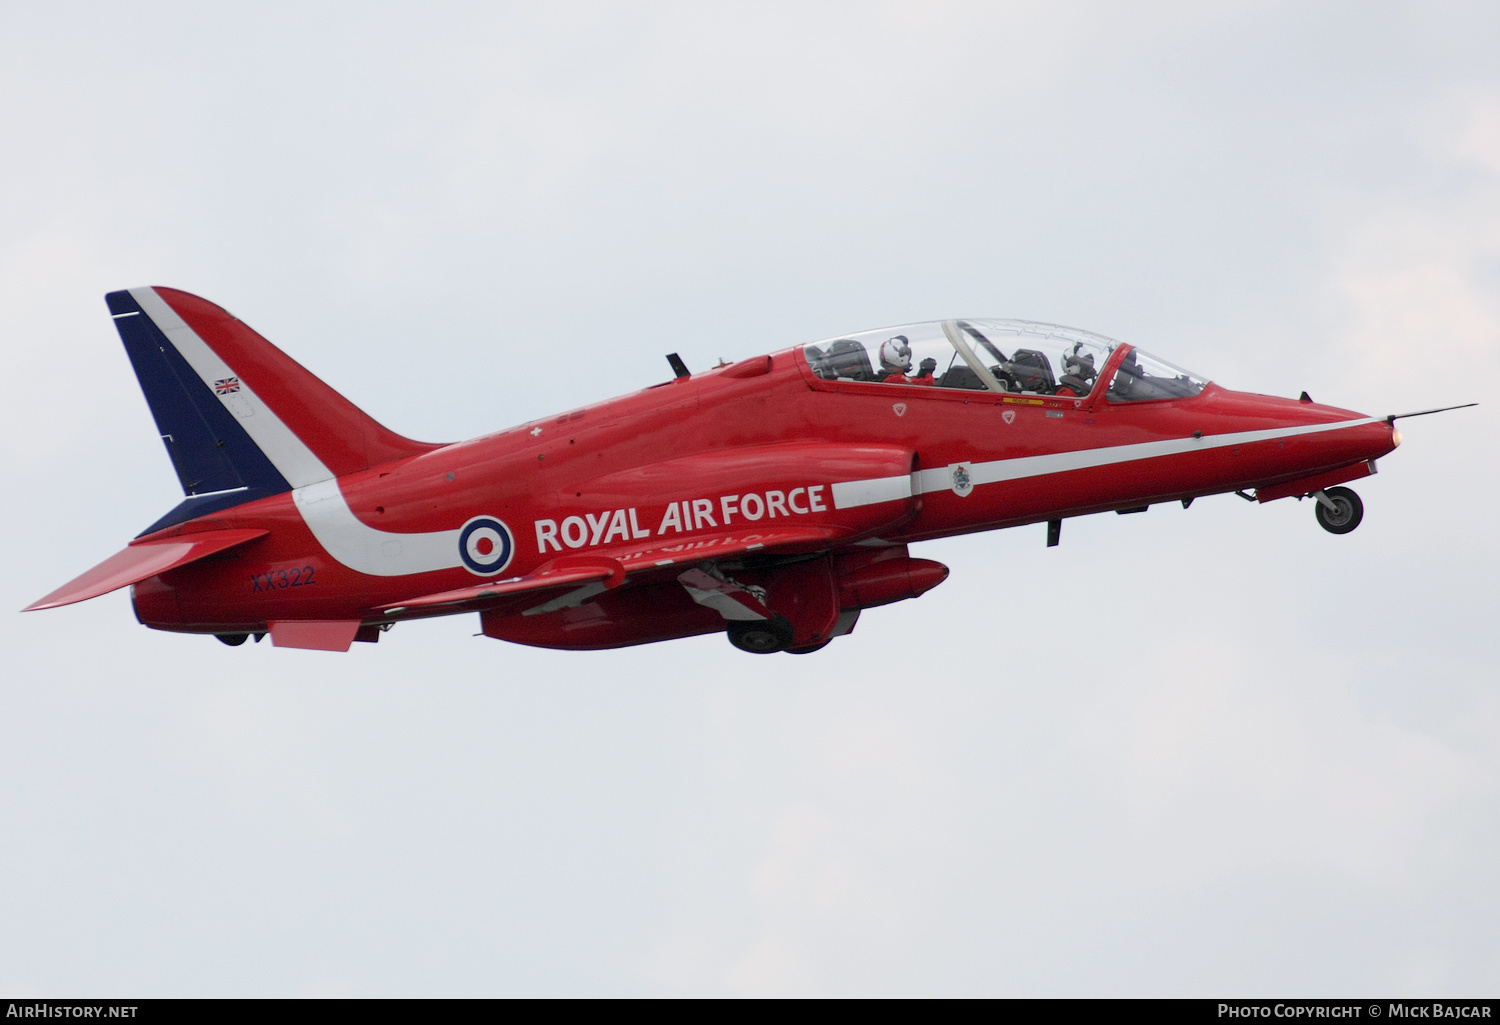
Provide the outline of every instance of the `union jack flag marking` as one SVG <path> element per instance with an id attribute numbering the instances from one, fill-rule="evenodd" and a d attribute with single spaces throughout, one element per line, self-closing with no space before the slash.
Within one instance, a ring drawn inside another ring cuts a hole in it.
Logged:
<path id="1" fill-rule="evenodd" d="M 241 385 L 237 377 L 229 377 L 229 378 L 217 380 L 214 383 L 215 392 L 220 395 L 224 395 L 240 391 Z"/>

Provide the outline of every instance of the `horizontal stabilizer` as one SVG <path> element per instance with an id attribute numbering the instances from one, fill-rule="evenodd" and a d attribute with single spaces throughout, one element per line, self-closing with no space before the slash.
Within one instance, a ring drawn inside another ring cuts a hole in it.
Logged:
<path id="1" fill-rule="evenodd" d="M 268 531 L 260 529 L 235 529 L 202 532 L 143 542 L 132 545 L 22 610 L 29 611 L 56 607 L 89 599 L 168 571 L 266 535 Z"/>

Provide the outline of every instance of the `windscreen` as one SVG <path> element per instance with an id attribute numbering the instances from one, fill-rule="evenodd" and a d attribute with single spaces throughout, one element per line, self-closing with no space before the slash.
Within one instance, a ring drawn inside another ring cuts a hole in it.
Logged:
<path id="1" fill-rule="evenodd" d="M 1200 393 L 1210 382 L 1206 379 L 1137 349 L 1133 349 L 1124 357 L 1109 384 L 1107 395 L 1109 402 L 1130 402 L 1193 397 Z"/>

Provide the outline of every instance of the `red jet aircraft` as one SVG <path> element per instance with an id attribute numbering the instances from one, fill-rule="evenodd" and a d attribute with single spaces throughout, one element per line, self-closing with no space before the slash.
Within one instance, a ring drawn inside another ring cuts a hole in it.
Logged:
<path id="1" fill-rule="evenodd" d="M 148 287 L 110 293 L 106 300 L 187 497 L 117 554 L 31 606 L 35 610 L 81 601 L 129 585 L 138 621 L 155 629 L 214 635 L 231 646 L 268 633 L 276 645 L 342 651 L 408 619 L 477 611 L 486 636 L 553 649 L 603 649 L 722 631 L 743 651 L 808 653 L 851 631 L 863 609 L 919 596 L 947 578 L 946 566 L 908 554 L 914 541 L 1041 522 L 1057 545 L 1062 519 L 1230 492 L 1258 502 L 1311 495 L 1318 523 L 1337 534 L 1356 528 L 1362 503 L 1344 484 L 1369 474 L 1401 441 L 1393 421 L 1315 403 L 1230 391 L 1124 343 L 1070 328 L 1016 320 L 947 320 L 850 335 L 692 373 L 672 354 L 675 379 L 619 398 L 465 442 L 437 445 L 409 440 L 382 427 L 227 311 L 181 290 Z"/>

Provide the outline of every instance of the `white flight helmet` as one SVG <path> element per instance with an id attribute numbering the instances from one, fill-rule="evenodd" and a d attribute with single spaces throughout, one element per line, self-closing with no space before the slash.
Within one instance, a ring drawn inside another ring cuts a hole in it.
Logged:
<path id="1" fill-rule="evenodd" d="M 1064 373 L 1089 382 L 1096 374 L 1094 357 L 1092 353 L 1082 351 L 1081 344 L 1075 343 L 1073 349 L 1064 356 Z"/>
<path id="2" fill-rule="evenodd" d="M 899 335 L 885 341 L 880 348 L 880 359 L 883 366 L 892 369 L 898 369 L 904 372 L 909 372 L 912 366 L 911 350 L 905 335 Z"/>

